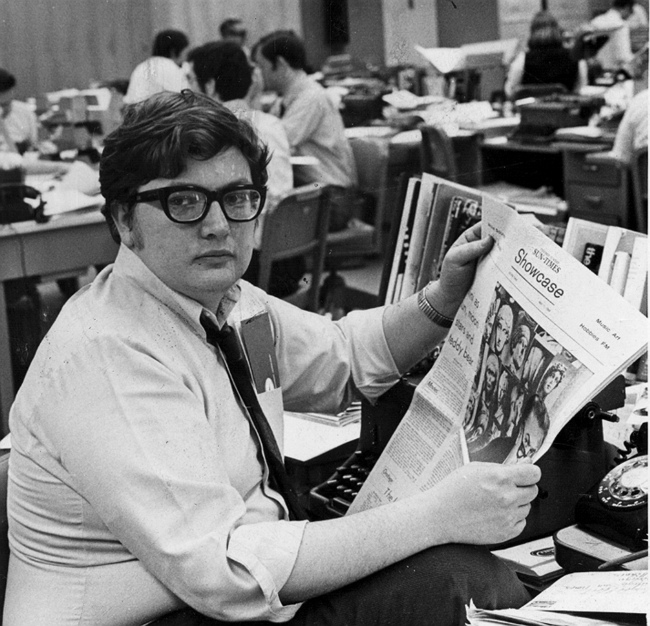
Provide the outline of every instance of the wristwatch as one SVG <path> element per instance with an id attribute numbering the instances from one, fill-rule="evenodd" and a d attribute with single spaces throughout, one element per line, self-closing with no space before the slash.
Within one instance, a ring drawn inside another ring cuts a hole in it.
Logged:
<path id="1" fill-rule="evenodd" d="M 443 315 L 436 310 L 429 302 L 425 295 L 426 287 L 419 291 L 417 300 L 419 309 L 433 322 L 444 328 L 451 328 L 454 319 Z"/>

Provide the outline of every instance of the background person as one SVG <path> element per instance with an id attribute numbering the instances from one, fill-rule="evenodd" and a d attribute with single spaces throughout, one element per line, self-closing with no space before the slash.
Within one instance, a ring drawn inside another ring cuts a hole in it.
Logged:
<path id="1" fill-rule="evenodd" d="M 464 606 L 470 597 L 480 606 L 520 606 L 528 597 L 515 575 L 482 545 L 505 541 L 522 531 L 541 472 L 534 465 L 467 464 L 426 492 L 355 515 L 321 522 L 306 522 L 292 506 L 291 491 L 282 488 L 268 429 L 281 447 L 283 405 L 294 410 L 329 410 L 346 405 L 356 392 L 375 400 L 448 332 L 435 315 L 454 316 L 473 279 L 476 259 L 491 248 L 478 226 L 463 233 L 447 253 L 440 279 L 418 295 L 388 307 L 355 312 L 338 322 L 293 307 L 240 280 L 254 246 L 255 218 L 263 206 L 267 153 L 247 124 L 207 97 L 187 91 L 161 94 L 127 109 L 123 125 L 105 140 L 99 172 L 108 226 L 121 243 L 116 262 L 104 269 L 88 287 L 67 302 L 41 346 L 12 407 L 8 510 L 11 552 L 4 619 L 7 624 L 58 626 L 72 621 L 102 624 L 142 624 L 188 605 L 197 611 L 179 615 L 176 624 L 292 620 L 292 624 L 356 623 L 465 624 Z M 225 322 L 235 327 L 235 348 L 240 327 L 261 315 L 268 325 L 268 356 L 275 356 L 280 387 L 258 396 L 268 420 L 263 437 L 255 399 L 244 405 L 232 384 L 244 361 L 216 342 Z"/>
<path id="2" fill-rule="evenodd" d="M 253 48 L 253 57 L 262 74 L 266 89 L 277 92 L 282 99 L 273 112 L 279 116 L 286 131 L 293 154 L 314 157 L 320 162 L 317 166 L 301 166 L 300 177 L 296 184 L 316 183 L 350 189 L 357 184 L 356 167 L 352 151 L 344 132 L 344 126 L 340 113 L 326 93 L 324 88 L 307 75 L 305 46 L 293 31 L 276 31 L 262 38 Z"/>
<path id="3" fill-rule="evenodd" d="M 26 103 L 14 99 L 16 81 L 15 76 L 6 70 L 0 68 L 0 151 L 23 153 L 30 149 L 36 148 L 38 143 L 38 120 L 32 108 Z"/>
<path id="4" fill-rule="evenodd" d="M 536 85 L 561 84 L 570 92 L 577 92 L 587 84 L 587 65 L 584 60 L 578 61 L 573 58 L 570 52 L 563 44 L 563 34 L 555 17 L 547 11 L 540 11 L 534 17 L 531 23 L 530 32 L 526 50 L 519 53 L 509 67 L 504 90 L 508 99 L 516 97 L 517 90 L 523 86 Z"/>
<path id="5" fill-rule="evenodd" d="M 179 92 L 188 86 L 182 67 L 189 44 L 189 40 L 186 34 L 180 30 L 170 29 L 158 32 L 155 36 L 152 51 L 152 56 L 141 63 L 134 69 L 130 77 L 127 92 L 124 98 L 124 103 L 131 104 L 142 101 L 154 94 L 164 91 Z"/>
<path id="6" fill-rule="evenodd" d="M 290 147 L 283 125 L 277 117 L 251 108 L 248 99 L 249 92 L 253 85 L 253 69 L 241 47 L 233 42 L 222 41 L 208 43 L 191 51 L 188 56 L 190 86 L 223 104 L 237 115 L 251 122 L 259 136 L 269 149 L 270 157 L 268 165 L 267 195 L 264 209 L 258 220 L 255 247 L 250 265 L 243 277 L 256 285 L 259 273 L 259 251 L 262 235 L 264 215 L 273 211 L 282 197 L 293 189 L 293 171 L 290 159 Z M 283 260 L 273 265 L 268 292 L 282 298 L 296 291 L 306 270 L 304 258 Z"/>

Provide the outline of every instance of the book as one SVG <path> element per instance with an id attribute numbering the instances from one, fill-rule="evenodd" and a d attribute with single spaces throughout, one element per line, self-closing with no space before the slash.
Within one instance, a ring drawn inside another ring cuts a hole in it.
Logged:
<path id="1" fill-rule="evenodd" d="M 473 284 L 461 305 L 435 363 L 414 391 L 412 402 L 348 510 L 348 515 L 424 491 L 471 459 L 503 463 L 536 462 L 547 450 L 570 419 L 647 350 L 647 319 L 625 299 L 506 204 L 485 195 L 481 203 L 483 233 L 495 239 L 491 250 L 478 264 Z M 536 413 L 544 414 L 544 426 L 533 435 L 527 429 L 528 419 Z"/>
<path id="2" fill-rule="evenodd" d="M 433 256 L 431 262 L 432 272 L 428 279 L 433 281 L 439 277 L 444 258 L 449 248 L 460 234 L 465 230 L 481 220 L 481 207 L 483 195 L 476 190 L 439 178 L 434 200 L 435 204 L 434 213 L 447 218 L 441 238 L 433 242 Z"/>
<path id="3" fill-rule="evenodd" d="M 600 278 L 609 284 L 612 278 L 615 260 L 617 252 L 624 252 L 631 255 L 633 250 L 634 242 L 638 237 L 643 237 L 647 238 L 647 235 L 621 227 L 613 226 L 609 226 L 603 246 L 603 252 L 598 274 Z"/>
<path id="4" fill-rule="evenodd" d="M 609 227 L 608 225 L 597 223 L 582 219 L 570 217 L 568 221 L 564 239 L 562 246 L 567 252 L 580 261 L 593 272 L 598 274 L 603 253 L 603 250 Z"/>
<path id="5" fill-rule="evenodd" d="M 394 252 L 391 270 L 388 283 L 385 303 L 388 304 L 399 300 L 408 250 L 410 233 L 419 194 L 420 182 L 420 178 L 411 178 L 408 183 Z"/>
<path id="6" fill-rule="evenodd" d="M 399 299 L 403 299 L 416 292 L 427 232 L 427 225 L 430 219 L 436 182 L 436 177 L 424 172 L 421 178 L 419 193 L 414 215 L 408 253 L 405 266 L 404 279 Z"/>

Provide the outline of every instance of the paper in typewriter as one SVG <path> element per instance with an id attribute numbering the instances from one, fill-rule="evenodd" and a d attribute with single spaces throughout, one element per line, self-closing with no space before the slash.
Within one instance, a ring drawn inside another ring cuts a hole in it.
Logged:
<path id="1" fill-rule="evenodd" d="M 479 262 L 474 283 L 462 304 L 435 364 L 418 387 L 408 410 L 349 509 L 348 515 L 426 490 L 462 464 L 474 460 L 512 463 L 539 459 L 572 416 L 647 349 L 647 319 L 583 265 L 505 205 L 487 196 L 483 205 L 483 232 L 496 240 L 491 252 Z"/>

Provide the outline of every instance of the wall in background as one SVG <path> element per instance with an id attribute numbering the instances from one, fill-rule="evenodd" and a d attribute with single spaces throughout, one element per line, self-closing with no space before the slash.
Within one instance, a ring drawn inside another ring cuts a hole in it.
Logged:
<path id="1" fill-rule="evenodd" d="M 223 18 L 241 17 L 247 25 L 251 45 L 263 34 L 279 28 L 292 28 L 301 33 L 300 5 L 293 0 L 0 0 L 0 65 L 13 73 L 18 81 L 16 96 L 21 99 L 41 93 L 67 88 L 86 88 L 94 81 L 128 77 L 136 64 L 149 56 L 155 32 L 167 28 L 178 28 L 187 32 L 193 46 L 219 37 L 218 27 Z"/>
<path id="2" fill-rule="evenodd" d="M 432 0 L 383 0 L 384 39 L 385 63 L 391 66 L 410 64 L 424 65 L 422 58 L 414 49 L 414 44 L 418 44 L 425 48 L 438 46 L 437 9 L 437 3 Z"/>

